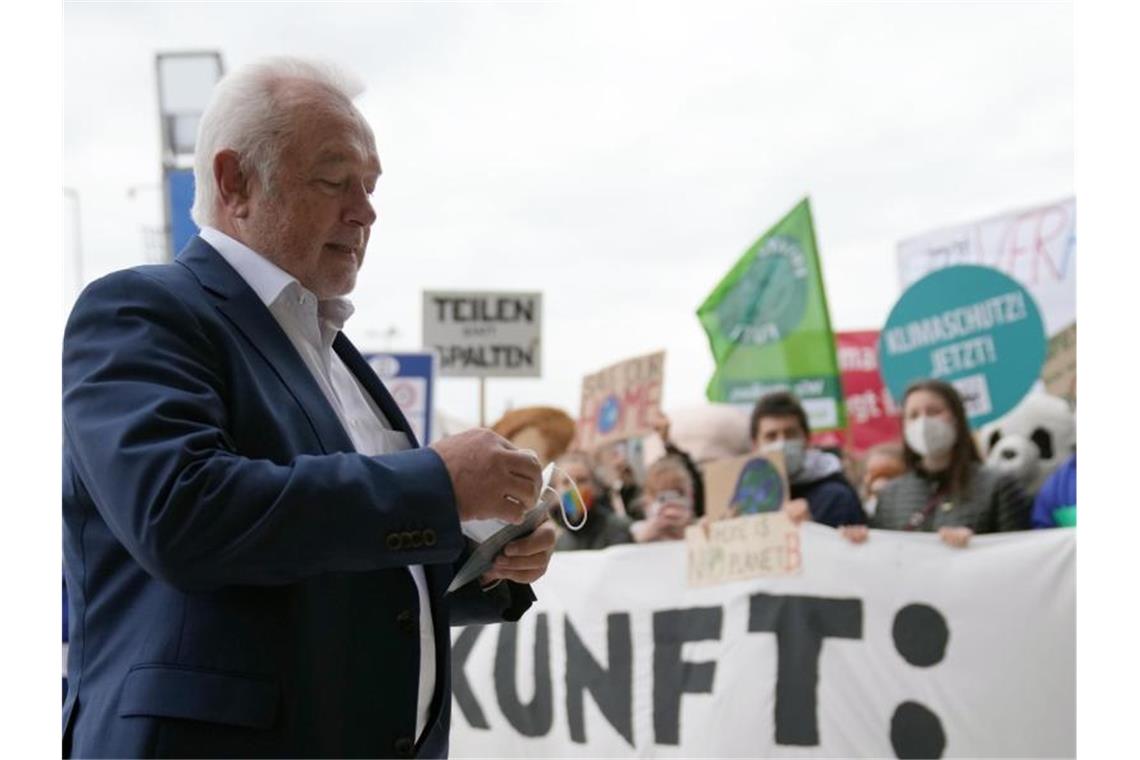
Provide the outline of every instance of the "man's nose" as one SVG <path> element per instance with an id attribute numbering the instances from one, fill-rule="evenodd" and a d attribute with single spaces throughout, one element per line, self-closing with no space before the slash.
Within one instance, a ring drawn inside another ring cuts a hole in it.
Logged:
<path id="1" fill-rule="evenodd" d="M 367 228 L 375 222 L 377 215 L 373 207 L 371 197 L 362 185 L 354 188 L 345 211 L 345 222 Z"/>

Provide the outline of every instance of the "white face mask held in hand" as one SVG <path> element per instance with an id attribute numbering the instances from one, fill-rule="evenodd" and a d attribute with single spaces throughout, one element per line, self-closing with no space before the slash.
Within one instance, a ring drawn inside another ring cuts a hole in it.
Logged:
<path id="1" fill-rule="evenodd" d="M 763 445 L 760 449 L 760 453 L 782 453 L 787 475 L 789 479 L 799 472 L 803 466 L 805 454 L 805 442 L 801 439 L 780 439 Z"/>
<path id="2" fill-rule="evenodd" d="M 922 416 L 908 421 L 905 426 L 904 434 L 907 444 L 915 451 L 922 456 L 939 456 L 951 450 L 956 440 L 956 432 L 954 427 L 941 418 L 930 416 Z"/>

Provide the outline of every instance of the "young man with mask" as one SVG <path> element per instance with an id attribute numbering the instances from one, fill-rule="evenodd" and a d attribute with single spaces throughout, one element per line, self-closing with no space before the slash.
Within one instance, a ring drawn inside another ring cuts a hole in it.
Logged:
<path id="1" fill-rule="evenodd" d="M 778 453 L 783 456 L 789 484 L 791 500 L 785 510 L 797 521 L 808 519 L 833 527 L 866 524 L 867 520 L 859 496 L 844 475 L 840 459 L 834 455 L 808 446 L 810 430 L 804 409 L 795 396 L 784 391 L 764 395 L 755 405 L 751 419 L 751 435 L 754 452 L 765 454 Z"/>

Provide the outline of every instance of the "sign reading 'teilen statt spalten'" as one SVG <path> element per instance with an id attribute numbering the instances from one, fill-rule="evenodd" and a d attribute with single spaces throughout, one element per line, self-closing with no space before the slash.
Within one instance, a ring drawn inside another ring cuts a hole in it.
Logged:
<path id="1" fill-rule="evenodd" d="M 449 377 L 541 377 L 541 345 L 542 293 L 532 292 L 425 291 L 423 295 L 423 347 L 438 351 L 441 375 Z"/>

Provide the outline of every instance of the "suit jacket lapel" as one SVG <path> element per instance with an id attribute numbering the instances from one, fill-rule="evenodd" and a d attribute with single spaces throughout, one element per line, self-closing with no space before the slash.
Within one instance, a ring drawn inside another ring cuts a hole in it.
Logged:
<path id="1" fill-rule="evenodd" d="M 379 378 L 347 337 L 341 331 L 333 341 L 333 349 L 376 402 L 394 429 L 404 432 L 408 436 L 413 448 L 418 448 L 421 444 L 416 438 L 410 426 L 402 412 Z"/>
<path id="2" fill-rule="evenodd" d="M 267 361 L 302 408 L 323 448 L 326 453 L 354 450 L 350 439 L 310 371 L 272 314 L 248 285 L 210 245 L 196 237 L 179 255 L 177 262 L 189 269 L 205 287 L 219 298 L 217 307 L 235 327 L 247 337 L 253 346 Z"/>

